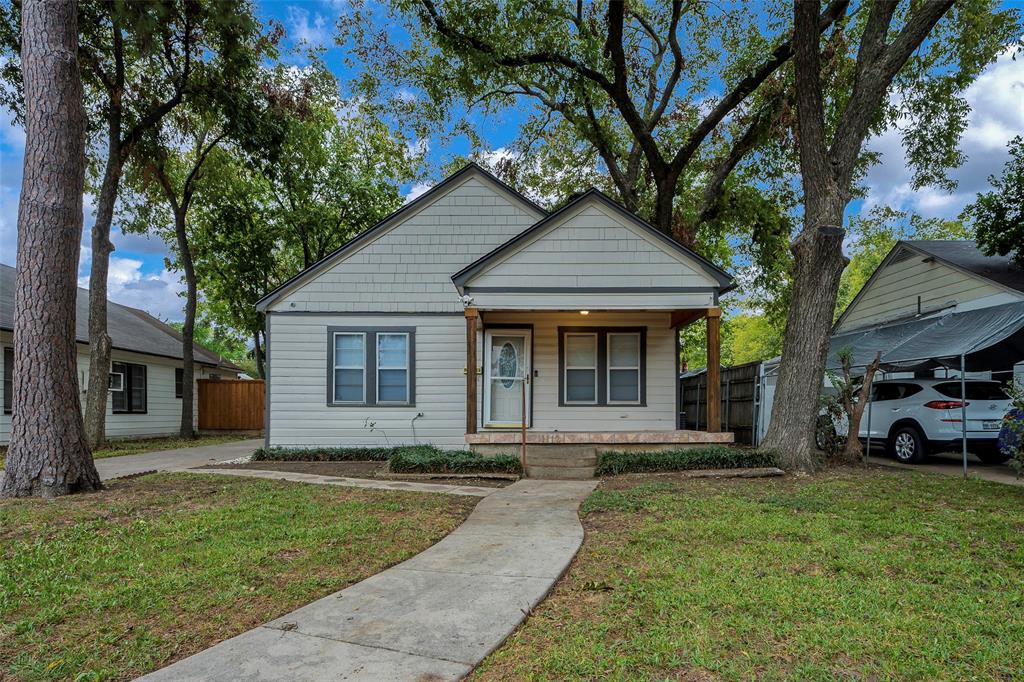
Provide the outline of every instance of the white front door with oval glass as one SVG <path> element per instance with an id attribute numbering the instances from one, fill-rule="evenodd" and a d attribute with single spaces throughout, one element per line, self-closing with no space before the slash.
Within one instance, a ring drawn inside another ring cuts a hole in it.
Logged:
<path id="1" fill-rule="evenodd" d="M 528 380 L 530 373 L 531 330 L 494 329 L 485 331 L 484 425 L 488 427 L 521 427 L 524 420 L 524 403 L 526 407 L 526 425 L 529 426 L 530 414 L 530 391 L 532 382 Z"/>

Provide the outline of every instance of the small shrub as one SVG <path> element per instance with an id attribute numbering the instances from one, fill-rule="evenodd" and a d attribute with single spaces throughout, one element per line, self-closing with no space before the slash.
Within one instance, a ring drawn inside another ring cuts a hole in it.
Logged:
<path id="1" fill-rule="evenodd" d="M 600 455 L 597 468 L 598 475 L 614 475 L 630 472 L 648 472 L 705 469 L 719 469 L 765 467 L 777 465 L 777 458 L 774 452 L 766 450 L 754 450 L 725 446 L 710 446 L 655 452 L 605 452 Z"/>
<path id="2" fill-rule="evenodd" d="M 390 459 L 390 471 L 398 473 L 511 473 L 516 474 L 520 473 L 520 463 L 518 457 L 510 455 L 503 455 L 491 457 L 483 457 L 469 451 L 442 450 L 431 446 L 417 446 L 415 447 L 399 448 Z"/>
<path id="3" fill-rule="evenodd" d="M 394 447 L 376 448 L 314 447 L 310 448 L 260 448 L 252 454 L 252 461 L 314 461 L 321 462 L 344 461 L 387 461 L 399 448 Z"/>

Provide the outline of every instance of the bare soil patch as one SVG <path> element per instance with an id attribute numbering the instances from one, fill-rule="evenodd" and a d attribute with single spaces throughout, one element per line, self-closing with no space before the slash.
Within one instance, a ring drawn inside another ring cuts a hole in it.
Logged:
<path id="1" fill-rule="evenodd" d="M 483 477 L 447 477 L 443 475 L 432 476 L 428 478 L 421 475 L 412 476 L 388 472 L 387 462 L 375 461 L 348 461 L 326 462 L 296 461 L 283 462 L 267 461 L 259 461 L 242 464 L 221 464 L 202 467 L 204 469 L 242 469 L 263 470 L 343 477 L 415 481 L 429 483 L 490 487 L 505 487 L 514 481 L 506 479 Z"/>

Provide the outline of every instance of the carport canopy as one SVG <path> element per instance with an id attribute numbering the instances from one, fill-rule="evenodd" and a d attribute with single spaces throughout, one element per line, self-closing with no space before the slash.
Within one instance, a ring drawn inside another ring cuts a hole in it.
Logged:
<path id="1" fill-rule="evenodd" d="M 879 327 L 854 331 L 832 337 L 827 362 L 828 369 L 841 368 L 839 353 L 844 347 L 852 350 L 852 367 L 865 367 L 881 351 L 881 367 L 887 371 L 909 371 L 939 367 L 960 368 L 963 355 L 966 371 L 1002 370 L 1024 360 L 1024 302 L 1016 302 L 991 307 L 884 325 Z"/>

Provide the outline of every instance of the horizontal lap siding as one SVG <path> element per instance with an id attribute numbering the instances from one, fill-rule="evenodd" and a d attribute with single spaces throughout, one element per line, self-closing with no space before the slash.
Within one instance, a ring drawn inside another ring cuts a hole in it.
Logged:
<path id="1" fill-rule="evenodd" d="M 470 177 L 374 240 L 274 303 L 271 309 L 278 311 L 362 312 L 461 312 L 462 307 L 450 276 L 524 230 L 540 218 L 540 213 L 527 210 L 522 203 L 512 200 L 503 191 Z"/>
<path id="2" fill-rule="evenodd" d="M 676 375 L 674 330 L 669 327 L 669 313 L 606 313 L 594 312 L 587 316 L 576 313 L 484 313 L 486 323 L 532 323 L 534 368 L 539 374 L 533 381 L 533 429 L 548 431 L 626 431 L 675 429 L 676 420 Z M 632 327 L 643 326 L 647 328 L 646 406 L 559 406 L 558 326 L 605 327 Z"/>
<path id="3" fill-rule="evenodd" d="M 501 262 L 471 279 L 470 287 L 646 287 L 705 287 L 718 286 L 702 270 L 686 265 L 636 230 L 627 226 L 598 206 L 589 206 L 545 232 Z"/>
<path id="4" fill-rule="evenodd" d="M 117 350 L 112 350 L 112 362 L 127 362 L 146 365 L 147 369 L 147 412 L 143 414 L 114 414 L 108 392 L 106 424 L 107 438 L 147 437 L 178 434 L 180 426 L 181 399 L 175 398 L 174 389 L 175 368 L 182 366 L 180 361 Z M 84 344 L 80 344 L 77 359 L 80 397 L 84 406 L 89 364 L 88 350 Z M 0 414 L 0 444 L 9 443 L 11 414 Z M 0 347 L 9 347 L 13 344 L 10 332 L 2 332 L 0 336 Z M 196 379 L 210 377 L 210 368 L 196 365 Z M 196 413 L 194 423 L 198 425 L 198 401 L 194 401 Z M 229 373 L 220 372 L 222 376 L 233 376 Z M 0 365 L 0 380 L 4 369 Z"/>
<path id="5" fill-rule="evenodd" d="M 461 447 L 464 443 L 465 423 L 465 321 L 461 315 L 398 316 L 290 315 L 271 314 L 269 318 L 271 346 L 270 379 L 270 442 L 272 446 L 352 446 L 408 444 L 415 442 Z M 412 407 L 336 407 L 327 405 L 328 326 L 391 327 L 415 327 L 416 405 Z M 414 434 L 411 420 L 421 411 L 424 416 L 416 420 Z"/>
<path id="6" fill-rule="evenodd" d="M 954 304 L 961 304 L 982 298 L 1000 294 L 1003 290 L 976 277 L 964 273 L 939 262 L 925 262 L 916 255 L 910 259 L 890 264 L 882 270 L 861 297 L 850 309 L 837 331 L 844 332 L 909 316 L 917 312 L 919 295 L 921 298 L 921 310 L 925 313 Z"/>

